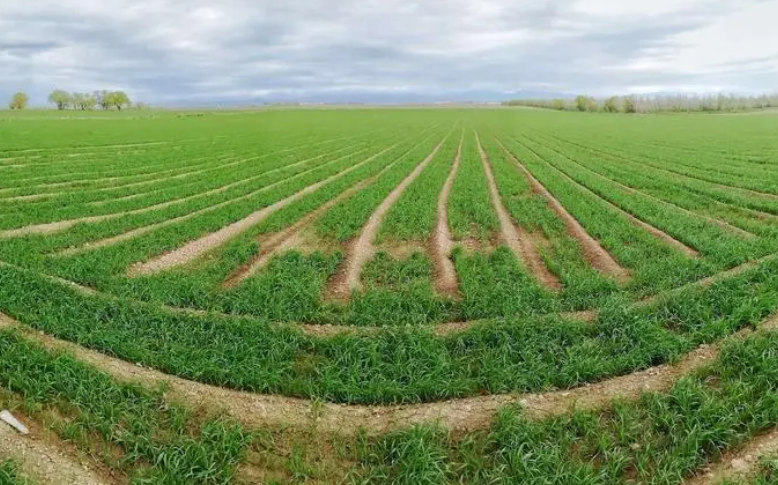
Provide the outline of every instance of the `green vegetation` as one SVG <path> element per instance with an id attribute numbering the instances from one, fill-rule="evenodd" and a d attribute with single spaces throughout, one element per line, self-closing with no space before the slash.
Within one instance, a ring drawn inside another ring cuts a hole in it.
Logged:
<path id="1" fill-rule="evenodd" d="M 105 92 L 89 96 L 52 92 L 52 103 L 80 112 L 8 114 L 0 125 L 0 311 L 32 330 L 190 381 L 275 397 L 259 400 L 263 412 L 284 413 L 287 398 L 309 399 L 311 416 L 332 404 L 377 406 L 354 412 L 373 433 L 335 437 L 331 417 L 277 429 L 248 429 L 216 409 L 200 410 L 196 403 L 173 402 L 166 390 L 119 382 L 75 358 L 34 343 L 35 334 L 0 330 L 0 401 L 78 447 L 83 454 L 127 483 L 389 483 L 393 484 L 514 483 L 679 483 L 778 424 L 777 335 L 765 332 L 727 343 L 717 362 L 653 394 L 589 411 L 563 412 L 539 421 L 513 405 L 469 433 L 434 427 L 434 418 L 452 406 L 477 410 L 495 395 L 564 391 L 678 361 L 691 352 L 758 325 L 778 310 L 778 116 L 621 116 L 625 99 L 609 99 L 604 113 L 593 114 L 592 99 L 581 97 L 581 112 L 506 109 L 274 110 L 255 112 L 89 112 L 91 106 L 118 107 Z M 429 424 L 410 429 L 402 419 L 380 423 L 389 405 L 416 406 Z M 336 293 L 356 255 L 365 257 L 355 292 Z M 15 483 L 19 466 L 3 461 L 0 478 Z M 757 484 L 774 480 L 775 470 L 766 465 Z M 438 205 L 450 175 L 452 184 L 444 210 Z"/>
<path id="2" fill-rule="evenodd" d="M 132 483 L 183 484 L 229 484 L 251 438 L 236 424 L 226 419 L 207 420 L 196 425 L 197 418 L 187 411 L 165 402 L 161 391 L 149 391 L 136 386 L 118 384 L 103 374 L 75 360 L 66 354 L 52 353 L 9 331 L 2 331 L 0 335 L 0 382 L 5 390 L 22 398 L 21 404 L 26 413 L 56 415 L 52 428 L 65 439 L 73 441 L 98 455 L 104 454 L 108 465 L 129 473 Z M 121 454 L 117 457 L 111 456 L 110 447 L 121 447 Z"/>
<path id="3" fill-rule="evenodd" d="M 0 485 L 33 485 L 33 483 L 25 478 L 19 473 L 17 464 L 13 461 L 9 460 L 5 460 L 0 463 Z"/>
<path id="4" fill-rule="evenodd" d="M 701 471 L 709 461 L 716 461 L 725 450 L 736 448 L 757 434 L 778 426 L 778 356 L 776 349 L 778 334 L 771 333 L 726 346 L 718 362 L 692 376 L 684 378 L 666 393 L 644 395 L 638 402 L 615 403 L 605 409 L 592 412 L 572 412 L 559 417 L 538 421 L 529 420 L 518 407 L 504 409 L 488 432 L 456 437 L 441 429 L 422 427 L 389 435 L 370 443 L 362 453 L 363 474 L 353 483 L 434 484 L 460 483 L 477 484 L 505 483 L 594 484 L 681 484 L 683 479 Z M 769 469 L 760 483 L 769 483 L 772 473 Z"/>

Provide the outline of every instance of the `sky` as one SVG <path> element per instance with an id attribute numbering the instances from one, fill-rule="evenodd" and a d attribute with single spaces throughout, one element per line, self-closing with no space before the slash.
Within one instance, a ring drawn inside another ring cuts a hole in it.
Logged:
<path id="1" fill-rule="evenodd" d="M 50 90 L 91 91 L 98 89 L 123 89 L 135 100 L 156 104 L 260 103 L 270 101 L 404 101 L 491 100 L 562 93 L 600 95 L 665 92 L 716 93 L 778 93 L 778 0 L 216 0 L 0 0 L 0 102 L 20 90 L 30 93 L 34 104 L 44 104 Z"/>

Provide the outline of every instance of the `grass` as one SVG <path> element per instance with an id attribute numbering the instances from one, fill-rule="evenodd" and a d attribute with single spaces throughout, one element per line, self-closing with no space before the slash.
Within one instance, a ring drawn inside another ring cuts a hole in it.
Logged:
<path id="1" fill-rule="evenodd" d="M 0 463 L 0 485 L 33 485 L 33 482 L 25 478 L 19 471 L 18 465 L 13 460 L 6 460 L 1 462 Z"/>
<path id="2" fill-rule="evenodd" d="M 76 120 L 29 112 L 0 122 L 0 310 L 35 330 L 185 379 L 246 391 L 349 405 L 416 404 L 509 393 L 529 393 L 568 389 L 676 361 L 701 345 L 716 343 L 778 311 L 778 261 L 769 258 L 708 285 L 684 286 L 778 252 L 777 118 L 760 116 L 618 116 L 503 109 L 324 110 L 236 112 L 109 114 L 110 122 L 79 113 Z M 504 409 L 490 428 L 462 435 L 431 425 L 354 438 L 327 435 L 316 429 L 245 429 L 220 414 L 168 402 L 164 391 L 120 383 L 69 356 L 42 348 L 18 333 L 0 331 L 0 379 L 2 403 L 43 424 L 130 483 L 358 483 L 371 484 L 516 483 L 677 484 L 761 432 L 778 425 L 774 333 L 728 344 L 716 363 L 663 392 L 589 412 L 571 412 L 543 421 L 530 420 L 518 407 Z M 326 291 L 377 206 L 442 142 L 437 153 L 387 212 L 361 278 L 362 288 L 345 301 L 331 301 Z M 327 179 L 322 185 L 182 266 L 140 278 L 127 277 L 127 267 L 176 250 Z M 562 288 L 555 292 L 540 285 L 522 260 L 503 245 L 475 134 L 488 155 L 501 201 L 515 224 L 524 229 Z M 462 155 L 447 207 L 458 293 L 441 295 L 435 292 L 438 270 L 431 245 L 438 214 L 437 202 L 462 140 Z M 544 195 L 534 189 L 520 163 L 631 276 L 620 283 L 600 272 Z M 224 280 L 267 250 L 267 240 L 306 218 L 293 246 L 233 288 Z M 295 323 L 368 327 L 367 331 L 325 337 L 304 333 Z M 5 231 L 70 219 L 82 222 L 53 233 L 16 236 Z M 634 223 L 626 212 L 700 252 L 692 258 Z M 474 323 L 456 333 L 438 334 L 429 325 L 458 322 Z M 586 323 L 562 313 L 599 309 L 595 320 Z M 50 275 L 90 286 L 97 294 L 85 295 Z M 3 461 L 0 478 L 14 484 L 15 464 Z M 775 469 L 767 463 L 756 483 L 775 481 Z M 137 230 L 129 239 L 99 247 L 102 240 Z"/>
<path id="3" fill-rule="evenodd" d="M 137 386 L 118 384 L 103 374 L 62 353 L 50 352 L 12 332 L 2 331 L 0 335 L 0 368 L 3 376 L 0 380 L 4 389 L 20 397 L 23 410 L 28 414 L 57 415 L 52 426 L 64 438 L 94 451 L 114 446 L 122 450 L 113 460 L 109 459 L 107 464 L 129 474 L 131 483 L 183 484 L 228 484 L 234 475 L 237 464 L 243 459 L 250 436 L 236 424 L 226 419 L 206 420 L 198 424 L 199 419 L 186 410 L 165 402 L 161 390 L 151 391 Z"/>
<path id="4" fill-rule="evenodd" d="M 644 395 L 638 402 L 618 402 L 598 411 L 574 411 L 559 417 L 536 421 L 528 419 L 519 408 L 505 408 L 488 431 L 458 436 L 435 427 L 419 427 L 375 439 L 366 444 L 361 455 L 362 470 L 351 483 L 434 484 L 462 483 L 477 484 L 505 483 L 590 484 L 678 484 L 719 458 L 725 450 L 734 449 L 755 435 L 778 425 L 778 377 L 776 373 L 778 334 L 770 333 L 726 346 L 719 361 L 694 375 L 683 379 L 665 393 Z M 772 483 L 773 470 L 767 469 L 759 483 Z"/>

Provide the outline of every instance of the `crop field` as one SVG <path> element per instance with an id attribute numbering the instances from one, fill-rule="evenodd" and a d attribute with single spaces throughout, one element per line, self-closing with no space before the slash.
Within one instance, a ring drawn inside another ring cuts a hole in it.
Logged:
<path id="1" fill-rule="evenodd" d="M 28 436 L 0 425 L 0 484 L 569 484 L 778 484 L 778 115 L 616 115 L 517 109 L 370 109 L 366 108 L 48 116 L 34 113 L 0 119 L 0 406 L 28 425 Z"/>

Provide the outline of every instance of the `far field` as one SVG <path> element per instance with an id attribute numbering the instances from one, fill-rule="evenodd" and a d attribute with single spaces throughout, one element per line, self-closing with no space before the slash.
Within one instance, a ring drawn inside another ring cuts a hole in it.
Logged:
<path id="1" fill-rule="evenodd" d="M 609 115 L 518 109 L 324 109 L 256 112 L 165 112 L 57 116 L 31 113 L 0 119 L 0 383 L 0 404 L 31 423 L 33 439 L 17 446 L 48 447 L 95 483 L 389 483 L 393 484 L 592 483 L 771 483 L 778 467 L 759 464 L 759 457 L 778 457 L 778 332 L 778 222 L 778 115 Z M 48 478 L 7 445 L 0 447 L 0 478 L 24 473 L 44 484 Z"/>

